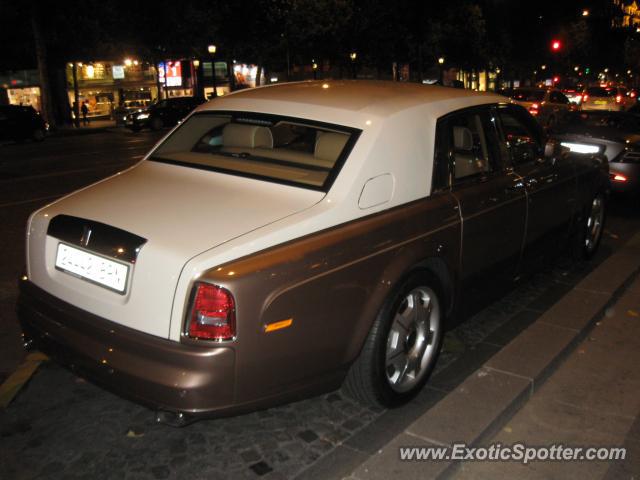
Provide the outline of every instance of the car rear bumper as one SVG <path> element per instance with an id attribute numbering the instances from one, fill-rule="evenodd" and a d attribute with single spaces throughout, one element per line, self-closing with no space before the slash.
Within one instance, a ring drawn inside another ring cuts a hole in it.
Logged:
<path id="1" fill-rule="evenodd" d="M 232 409 L 234 397 L 235 350 L 227 347 L 204 347 L 187 345 L 143 333 L 120 325 L 82 310 L 49 294 L 29 281 L 22 281 L 17 308 L 18 314 L 26 339 L 32 340 L 39 349 L 61 363 L 71 367 L 83 376 L 123 396 L 161 410 L 194 414 Z"/>

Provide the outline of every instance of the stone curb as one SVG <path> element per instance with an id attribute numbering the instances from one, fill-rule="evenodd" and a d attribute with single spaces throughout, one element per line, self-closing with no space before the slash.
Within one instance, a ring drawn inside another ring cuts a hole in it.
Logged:
<path id="1" fill-rule="evenodd" d="M 399 447 L 418 447 L 447 446 L 458 443 L 474 446 L 491 437 L 515 412 L 521 408 L 578 343 L 584 339 L 608 308 L 612 308 L 620 295 L 640 270 L 640 234 L 636 234 L 625 246 L 609 257 L 532 324 L 477 370 L 380 450 L 355 469 L 349 479 L 354 480 L 388 479 L 395 477 L 409 480 L 449 476 L 460 463 L 453 461 L 399 461 Z"/>

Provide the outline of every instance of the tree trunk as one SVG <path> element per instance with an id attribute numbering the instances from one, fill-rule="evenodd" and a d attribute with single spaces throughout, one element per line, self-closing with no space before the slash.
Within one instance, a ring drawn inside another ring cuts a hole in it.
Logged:
<path id="1" fill-rule="evenodd" d="M 42 113 L 43 117 L 49 124 L 50 128 L 55 129 L 56 125 L 56 121 L 53 112 L 53 108 L 46 56 L 47 56 L 45 42 L 41 24 L 37 2 L 33 2 L 31 9 L 31 20 L 37 61 L 41 95 Z"/>
<path id="2" fill-rule="evenodd" d="M 255 86 L 257 87 L 261 85 L 261 77 L 263 70 L 263 68 L 261 62 L 259 62 L 257 68 L 256 78 L 255 82 Z"/>

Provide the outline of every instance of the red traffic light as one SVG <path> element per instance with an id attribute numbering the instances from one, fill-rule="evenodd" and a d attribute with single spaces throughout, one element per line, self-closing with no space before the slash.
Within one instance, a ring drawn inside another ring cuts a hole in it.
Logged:
<path id="1" fill-rule="evenodd" d="M 561 42 L 558 40 L 553 40 L 551 43 L 551 49 L 554 51 L 559 51 L 561 48 Z"/>

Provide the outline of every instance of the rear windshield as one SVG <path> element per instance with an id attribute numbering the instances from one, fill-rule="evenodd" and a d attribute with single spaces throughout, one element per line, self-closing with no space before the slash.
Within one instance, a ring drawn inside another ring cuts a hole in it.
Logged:
<path id="1" fill-rule="evenodd" d="M 516 90 L 510 95 L 514 100 L 526 102 L 542 101 L 545 94 L 545 90 Z"/>
<path id="2" fill-rule="evenodd" d="M 600 87 L 589 87 L 586 91 L 589 96 L 598 97 L 609 97 L 616 96 L 617 92 L 615 89 L 611 89 Z"/>
<path id="3" fill-rule="evenodd" d="M 182 125 L 152 153 L 151 160 L 261 179 L 319 190 L 327 191 L 332 183 L 359 134 L 358 130 L 299 119 L 243 112 L 200 112 L 192 116 Z"/>

